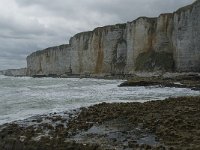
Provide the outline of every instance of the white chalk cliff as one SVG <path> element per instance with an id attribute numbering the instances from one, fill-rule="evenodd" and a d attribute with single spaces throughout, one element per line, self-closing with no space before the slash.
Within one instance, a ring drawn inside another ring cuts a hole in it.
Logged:
<path id="1" fill-rule="evenodd" d="M 27 76 L 27 68 L 21 68 L 19 69 L 14 69 L 2 70 L 0 71 L 0 75 L 11 76 L 17 76 L 15 77 L 20 76 Z"/>
<path id="2" fill-rule="evenodd" d="M 70 39 L 69 44 L 59 46 L 45 49 L 45 50 L 35 52 L 27 57 L 27 72 L 29 76 L 38 75 L 47 75 L 52 74 L 61 75 L 70 73 L 75 74 L 128 74 L 133 73 L 136 71 L 166 71 L 187 72 L 191 71 L 198 72 L 200 71 L 200 0 L 197 0 L 191 5 L 181 8 L 174 13 L 162 14 L 156 18 L 141 17 L 131 22 L 123 24 L 119 24 L 96 28 L 92 31 L 80 33 L 77 34 Z"/>

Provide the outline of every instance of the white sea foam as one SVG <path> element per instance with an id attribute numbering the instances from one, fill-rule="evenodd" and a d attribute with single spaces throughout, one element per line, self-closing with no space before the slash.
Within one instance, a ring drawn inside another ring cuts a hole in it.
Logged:
<path id="1" fill-rule="evenodd" d="M 60 112 L 87 106 L 103 102 L 134 102 L 132 101 L 144 102 L 150 100 L 161 100 L 169 97 L 186 96 L 193 95 L 191 96 L 200 95 L 200 92 L 182 88 L 170 88 L 148 87 L 118 87 L 118 85 L 124 81 L 120 80 L 108 80 L 86 79 L 80 79 L 76 78 L 74 79 L 44 78 L 40 78 L 18 77 L 17 78 L 11 77 L 0 76 L 0 124 L 10 122 L 15 120 L 24 119 L 35 115 L 54 112 Z"/>

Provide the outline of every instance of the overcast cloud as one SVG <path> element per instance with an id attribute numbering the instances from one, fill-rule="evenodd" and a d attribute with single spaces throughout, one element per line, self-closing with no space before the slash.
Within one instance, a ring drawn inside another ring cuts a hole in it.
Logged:
<path id="1" fill-rule="evenodd" d="M 112 24 L 121 23 L 134 20 L 140 16 L 144 16 L 153 17 L 157 16 L 161 13 L 173 12 L 180 7 L 191 3 L 195 0 L 0 0 L 0 70 L 5 69 L 26 67 L 26 56 L 33 52 L 48 47 L 67 43 L 70 37 L 79 32 L 91 30 L 96 27 Z"/>

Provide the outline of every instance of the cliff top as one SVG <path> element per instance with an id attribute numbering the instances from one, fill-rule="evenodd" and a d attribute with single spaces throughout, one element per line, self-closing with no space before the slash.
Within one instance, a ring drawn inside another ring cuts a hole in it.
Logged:
<path id="1" fill-rule="evenodd" d="M 85 35 L 86 36 L 91 34 L 96 33 L 103 30 L 108 30 L 121 29 L 125 29 L 126 27 L 126 23 L 122 23 L 122 24 L 108 25 L 100 27 L 98 27 L 91 31 L 87 31 L 78 33 L 73 36 L 72 38 L 80 38 L 80 36 Z"/>
<path id="2" fill-rule="evenodd" d="M 193 6 L 197 4 L 198 3 L 200 3 L 200 0 L 197 0 L 195 1 L 191 4 L 180 8 L 176 11 L 173 13 L 177 13 L 180 14 L 182 12 L 189 11 L 187 10 L 192 10 Z"/>
<path id="3" fill-rule="evenodd" d="M 127 23 L 135 23 L 140 20 L 143 19 L 147 20 L 148 21 L 155 21 L 158 17 L 151 17 L 141 16 L 134 20 L 126 23 L 112 25 L 108 25 L 100 27 L 98 27 L 91 31 L 87 31 L 78 33 L 73 36 L 72 38 L 78 38 L 82 35 L 86 35 L 86 37 L 89 33 L 89 35 L 100 30 L 104 30 L 108 29 L 119 28 L 124 29 L 126 27 Z M 163 13 L 159 15 L 159 17 L 161 16 L 170 16 L 174 15 L 174 13 L 176 13 L 178 13 L 192 9 L 195 4 L 196 6 L 196 3 L 200 2 L 200 0 L 197 0 L 191 4 L 180 8 L 176 11 L 173 13 L 168 13 Z"/>
<path id="4" fill-rule="evenodd" d="M 200 0 L 197 0 L 191 4 L 178 9 L 178 10 L 172 13 L 164 13 L 159 15 L 159 17 L 148 17 L 142 16 L 144 17 L 139 17 L 136 19 L 130 22 L 119 24 L 112 25 L 108 25 L 100 27 L 95 28 L 94 30 L 90 31 L 81 32 L 76 34 L 70 39 L 69 43 L 71 43 L 71 41 L 73 38 L 77 38 L 78 39 L 82 36 L 90 36 L 90 34 L 97 34 L 102 31 L 106 31 L 111 30 L 111 31 L 117 29 L 125 29 L 128 23 L 135 23 L 140 20 L 143 19 L 147 21 L 156 21 L 156 19 L 162 16 L 173 16 L 175 14 L 180 14 L 182 12 L 189 11 L 187 10 L 192 10 L 193 6 L 200 2 Z M 34 55 L 39 55 L 47 52 L 51 50 L 56 50 L 70 47 L 70 44 L 62 44 L 64 45 L 57 46 L 46 48 L 47 49 L 37 51 L 29 55 L 27 58 Z"/>
<path id="5" fill-rule="evenodd" d="M 34 52 L 28 56 L 27 57 L 27 58 L 32 56 L 37 55 L 35 56 L 40 55 L 46 53 L 49 51 L 54 51 L 61 50 L 65 48 L 69 48 L 71 46 L 68 44 L 63 44 L 59 46 L 57 46 L 49 47 L 43 50 L 39 50 L 35 52 Z"/>

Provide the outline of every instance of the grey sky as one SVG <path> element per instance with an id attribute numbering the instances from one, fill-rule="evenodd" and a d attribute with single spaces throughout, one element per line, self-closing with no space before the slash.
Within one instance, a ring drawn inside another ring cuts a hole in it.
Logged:
<path id="1" fill-rule="evenodd" d="M 140 16 L 144 16 L 153 17 L 157 16 L 161 13 L 173 12 L 180 7 L 191 3 L 195 0 L 0 0 L 0 44 L 0 70 L 5 69 L 26 67 L 26 56 L 37 50 L 52 46 L 68 43 L 70 37 L 79 32 L 90 30 L 96 27 L 112 24 L 121 23 L 133 20 Z"/>

